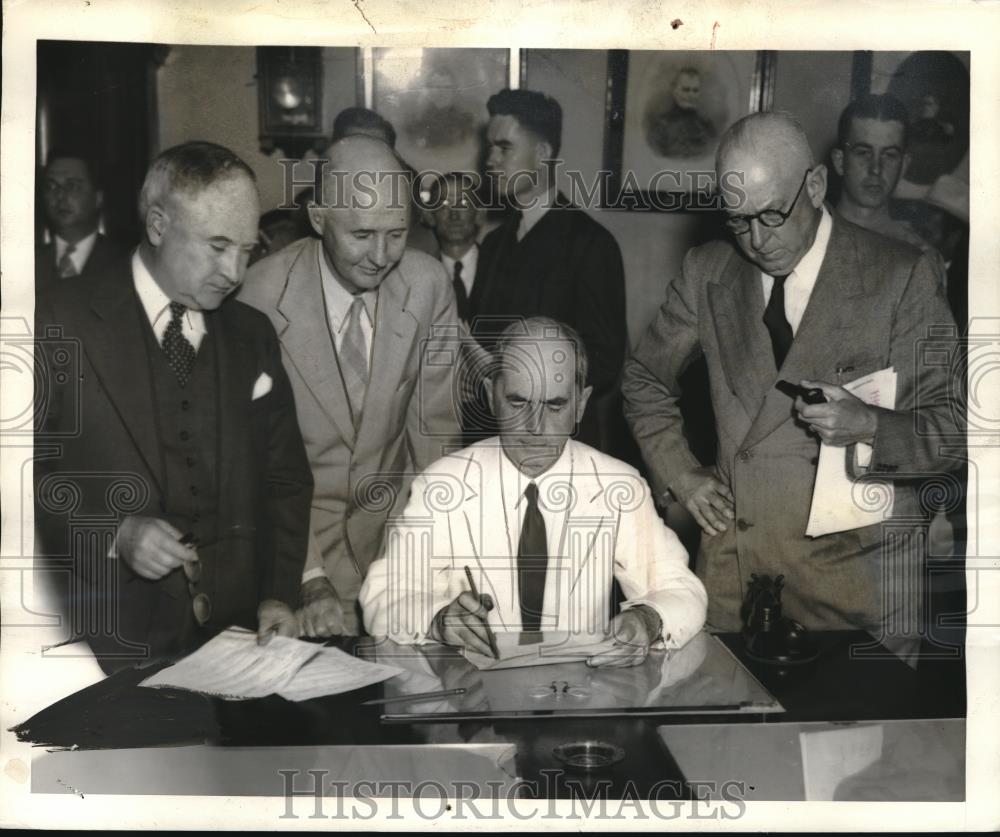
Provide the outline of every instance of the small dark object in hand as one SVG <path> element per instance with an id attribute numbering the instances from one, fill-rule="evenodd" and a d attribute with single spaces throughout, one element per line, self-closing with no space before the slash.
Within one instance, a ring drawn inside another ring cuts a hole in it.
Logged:
<path id="1" fill-rule="evenodd" d="M 741 607 L 742 633 L 747 654 L 753 660 L 773 665 L 794 665 L 810 662 L 818 657 L 818 651 L 808 631 L 798 622 L 782 615 L 781 593 L 784 583 L 783 574 L 773 579 L 768 575 L 751 574 L 747 594 Z"/>
<path id="2" fill-rule="evenodd" d="M 827 400 L 821 388 L 816 387 L 808 388 L 797 385 L 785 380 L 779 380 L 774 387 L 791 398 L 801 397 L 806 404 L 819 404 L 826 403 Z"/>

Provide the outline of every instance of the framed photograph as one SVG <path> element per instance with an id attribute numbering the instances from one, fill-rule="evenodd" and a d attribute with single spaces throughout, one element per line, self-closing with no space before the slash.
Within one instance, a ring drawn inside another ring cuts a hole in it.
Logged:
<path id="1" fill-rule="evenodd" d="M 481 170 L 482 133 L 487 121 L 486 103 L 491 95 L 510 85 L 510 49 L 410 48 L 374 48 L 373 53 L 373 75 L 372 108 L 391 122 L 397 130 L 397 151 L 417 171 Z"/>
<path id="2" fill-rule="evenodd" d="M 773 81 L 771 54 L 759 51 L 614 51 L 609 52 L 605 163 L 611 174 L 605 199 L 607 208 L 657 210 L 677 210 L 709 199 L 714 185 L 714 156 L 720 137 L 733 122 L 751 112 L 769 108 Z"/>

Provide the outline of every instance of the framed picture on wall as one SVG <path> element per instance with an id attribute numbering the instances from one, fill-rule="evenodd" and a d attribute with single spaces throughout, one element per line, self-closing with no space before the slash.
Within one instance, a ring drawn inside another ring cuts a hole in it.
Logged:
<path id="1" fill-rule="evenodd" d="M 374 48 L 373 53 L 372 108 L 392 123 L 397 133 L 397 151 L 417 171 L 481 170 L 482 135 L 487 119 L 486 103 L 491 95 L 510 85 L 510 49 L 396 48 Z"/>
<path id="2" fill-rule="evenodd" d="M 605 145 L 605 167 L 611 172 L 604 202 L 606 208 L 668 211 L 687 208 L 695 204 L 709 206 L 714 183 L 714 156 L 720 137 L 732 123 L 748 113 L 769 108 L 773 81 L 771 53 L 760 51 L 633 51 L 613 50 L 609 52 Z"/>

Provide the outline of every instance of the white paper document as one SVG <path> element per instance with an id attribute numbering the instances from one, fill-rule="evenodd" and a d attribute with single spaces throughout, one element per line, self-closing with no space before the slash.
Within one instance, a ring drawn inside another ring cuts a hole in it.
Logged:
<path id="1" fill-rule="evenodd" d="M 277 694 L 288 700 L 297 701 L 350 691 L 385 680 L 402 672 L 398 667 L 363 661 L 339 650 L 276 635 L 264 646 L 258 645 L 256 632 L 230 627 L 185 658 L 142 681 L 140 686 L 180 688 L 231 700 L 251 699 Z"/>
<path id="2" fill-rule="evenodd" d="M 880 523 L 893 513 L 894 491 L 891 481 L 853 481 L 847 473 L 847 448 L 821 444 L 809 518 L 805 534 L 811 538 Z M 890 367 L 845 384 L 844 388 L 866 403 L 888 409 L 895 409 L 897 373 Z"/>
<path id="3" fill-rule="evenodd" d="M 615 647 L 613 639 L 600 635 L 581 634 L 564 631 L 548 631 L 524 636 L 518 632 L 496 632 L 495 637 L 500 660 L 467 649 L 463 652 L 467 660 L 480 670 L 494 670 L 585 661 L 589 657 Z M 534 640 L 530 642 L 522 642 L 522 636 Z"/>
<path id="4" fill-rule="evenodd" d="M 878 724 L 853 726 L 832 730 L 801 732 L 799 736 L 801 751 L 805 796 L 806 801 L 833 801 L 838 787 L 843 780 L 858 773 L 871 765 L 881 757 L 883 749 L 883 726 Z"/>

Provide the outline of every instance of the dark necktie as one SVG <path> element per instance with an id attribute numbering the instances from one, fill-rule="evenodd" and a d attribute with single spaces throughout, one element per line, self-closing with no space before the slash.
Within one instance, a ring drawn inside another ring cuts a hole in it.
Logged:
<path id="1" fill-rule="evenodd" d="M 456 260 L 454 264 L 453 273 L 453 285 L 457 303 L 457 309 L 460 320 L 468 321 L 469 317 L 469 302 L 467 293 L 463 282 L 461 276 L 463 269 L 463 262 Z"/>
<path id="2" fill-rule="evenodd" d="M 538 507 L 538 488 L 532 481 L 525 490 L 524 495 L 527 502 L 518 548 L 517 564 L 518 572 L 518 587 L 521 609 L 522 631 L 536 631 L 540 629 L 547 565 L 547 543 L 545 522 Z"/>
<path id="3" fill-rule="evenodd" d="M 162 347 L 167 356 L 168 363 L 176 375 L 181 386 L 185 386 L 193 368 L 196 355 L 195 349 L 183 334 L 181 320 L 187 309 L 182 303 L 170 302 L 171 319 L 165 331 L 162 342 Z"/>
<path id="4" fill-rule="evenodd" d="M 780 370 L 793 341 L 793 332 L 785 314 L 785 305 L 784 284 L 787 276 L 773 276 L 773 285 L 770 297 L 763 316 L 763 321 L 769 332 L 776 366 Z"/>

